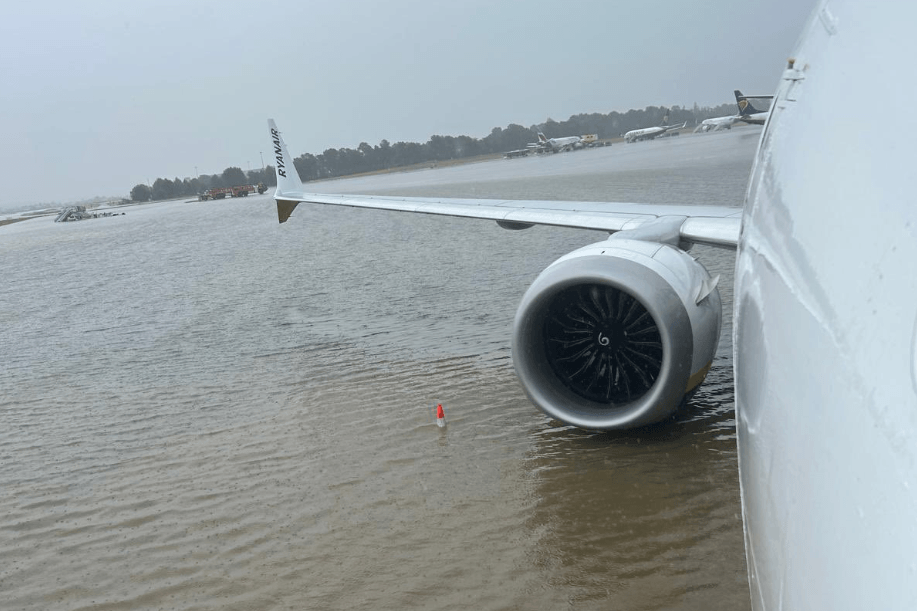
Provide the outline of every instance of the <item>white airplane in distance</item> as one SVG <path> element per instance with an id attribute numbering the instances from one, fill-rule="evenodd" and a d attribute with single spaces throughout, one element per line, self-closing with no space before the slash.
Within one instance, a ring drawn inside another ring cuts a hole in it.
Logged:
<path id="1" fill-rule="evenodd" d="M 701 124 L 694 128 L 694 133 L 701 132 L 718 131 L 722 129 L 731 129 L 733 125 L 740 122 L 749 123 L 755 125 L 764 125 L 770 112 L 759 110 L 753 106 L 749 100 L 768 100 L 773 99 L 773 95 L 742 95 L 742 91 L 735 89 L 736 103 L 739 109 L 736 114 L 723 117 L 714 117 L 702 120 Z"/>
<path id="2" fill-rule="evenodd" d="M 902 154 L 899 130 L 843 129 L 846 120 L 879 99 L 917 97 L 917 86 L 904 75 L 917 55 L 917 39 L 909 32 L 917 17 L 917 4 L 820 1 L 778 85 L 771 113 L 762 133 L 743 208 L 640 204 L 411 198 L 306 194 L 275 124 L 269 122 L 276 156 L 278 217 L 284 223 L 300 201 L 495 220 L 509 230 L 540 224 L 608 230 L 610 238 L 559 258 L 534 281 L 518 307 L 512 341 L 514 365 L 529 398 L 550 416 L 587 429 L 626 428 L 665 418 L 698 385 L 709 367 L 721 321 L 715 279 L 683 249 L 695 242 L 736 249 L 733 337 L 739 475 L 752 608 L 759 609 L 917 609 L 917 275 L 917 205 L 910 182 L 914 155 Z M 905 130 L 917 120 L 905 114 Z"/>
<path id="3" fill-rule="evenodd" d="M 763 125 L 766 121 L 770 111 L 762 111 L 754 107 L 750 101 L 752 99 L 772 99 L 773 95 L 744 96 L 739 90 L 733 90 L 738 108 L 738 113 L 736 120 L 751 124 Z"/>
<path id="4" fill-rule="evenodd" d="M 694 129 L 694 133 L 713 131 L 718 131 L 724 129 L 731 129 L 731 126 L 738 120 L 738 116 L 731 115 L 729 116 L 725 116 L 709 118 L 704 120 Z"/>
<path id="5" fill-rule="evenodd" d="M 695 128 L 694 133 L 712 131 L 718 131 L 724 129 L 730 129 L 732 125 L 738 122 L 743 122 L 751 124 L 763 125 L 767 118 L 769 111 L 761 111 L 754 107 L 748 100 L 753 99 L 772 99 L 773 95 L 744 96 L 739 90 L 734 90 L 738 110 L 738 114 L 711 118 L 705 120 Z"/>
<path id="6" fill-rule="evenodd" d="M 528 144 L 527 147 L 533 149 L 538 149 L 555 153 L 558 152 L 572 150 L 584 147 L 583 139 L 579 136 L 573 136 L 557 138 L 552 138 L 548 139 L 542 132 L 538 132 L 538 142 Z"/>
<path id="7" fill-rule="evenodd" d="M 624 138 L 627 143 L 632 143 L 638 141 L 653 139 L 671 130 L 684 128 L 687 124 L 687 121 L 681 125 L 668 125 L 668 112 L 666 112 L 661 125 L 653 127 L 632 130 L 625 133 Z"/>

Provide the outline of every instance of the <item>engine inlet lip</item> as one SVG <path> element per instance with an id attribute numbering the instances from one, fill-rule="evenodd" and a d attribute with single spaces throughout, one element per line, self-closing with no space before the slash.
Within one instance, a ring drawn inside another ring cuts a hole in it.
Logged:
<path id="1" fill-rule="evenodd" d="M 596 430 L 627 428 L 659 421 L 669 415 L 681 403 L 690 373 L 690 362 L 680 362 L 674 355 L 692 354 L 693 343 L 690 320 L 676 291 L 652 268 L 653 260 L 637 261 L 620 257 L 592 255 L 558 261 L 541 273 L 524 295 L 517 312 L 514 324 L 512 350 L 514 366 L 521 383 L 531 401 L 549 416 L 581 428 Z M 622 290 L 640 302 L 657 323 L 663 348 L 662 366 L 655 382 L 646 394 L 632 402 L 612 407 L 607 404 L 589 400 L 574 393 L 557 378 L 549 365 L 542 340 L 542 325 L 551 302 L 562 291 L 580 284 L 599 284 Z"/>

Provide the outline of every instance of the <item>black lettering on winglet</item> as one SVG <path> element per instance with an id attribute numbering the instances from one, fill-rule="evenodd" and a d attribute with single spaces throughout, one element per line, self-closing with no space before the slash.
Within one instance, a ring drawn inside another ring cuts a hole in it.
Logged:
<path id="1" fill-rule="evenodd" d="M 273 138 L 275 152 L 275 156 L 277 163 L 277 174 L 282 177 L 286 177 L 284 160 L 283 159 L 283 155 L 279 137 L 279 132 L 272 128 L 271 131 Z"/>

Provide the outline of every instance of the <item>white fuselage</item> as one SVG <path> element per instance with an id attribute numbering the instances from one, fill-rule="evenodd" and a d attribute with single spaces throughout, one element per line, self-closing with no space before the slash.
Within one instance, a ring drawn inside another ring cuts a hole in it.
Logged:
<path id="1" fill-rule="evenodd" d="M 630 143 L 642 140 L 646 140 L 655 138 L 673 129 L 677 129 L 683 126 L 678 125 L 673 125 L 671 126 L 659 126 L 628 131 L 624 136 L 625 141 Z"/>
<path id="2" fill-rule="evenodd" d="M 737 120 L 750 124 L 763 125 L 766 121 L 770 113 L 766 111 L 745 115 L 738 115 Z"/>
<path id="3" fill-rule="evenodd" d="M 917 12 L 914 4 L 870 4 L 836 0 L 820 3 L 779 85 L 750 181 L 736 263 L 734 345 L 737 426 L 741 491 L 753 609 L 917 609 L 917 272 L 917 208 L 910 180 L 915 158 L 900 141 L 901 130 L 847 129 L 847 120 L 879 99 L 911 99 L 917 92 L 913 79 L 903 78 L 917 53 L 917 40 L 911 31 Z M 905 114 L 905 122 L 917 127 L 914 118 Z"/>
<path id="4" fill-rule="evenodd" d="M 715 117 L 704 120 L 694 131 L 699 132 L 715 131 L 723 129 L 730 129 L 733 124 L 739 120 L 739 116 L 734 115 L 729 116 Z"/>
<path id="5" fill-rule="evenodd" d="M 581 144 L 581 138 L 578 136 L 571 136 L 569 137 L 553 138 L 545 140 L 544 143 L 549 149 L 556 151 L 567 149 L 574 148 Z"/>

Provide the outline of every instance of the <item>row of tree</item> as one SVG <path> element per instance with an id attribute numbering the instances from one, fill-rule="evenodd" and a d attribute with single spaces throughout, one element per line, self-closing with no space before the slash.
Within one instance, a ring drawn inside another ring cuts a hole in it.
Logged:
<path id="1" fill-rule="evenodd" d="M 173 180 L 166 178 L 157 178 L 151 185 L 143 184 L 136 184 L 130 192 L 131 201 L 144 201 L 169 199 L 179 197 L 196 196 L 211 188 L 230 187 L 262 183 L 271 186 L 276 185 L 274 170 L 271 165 L 265 168 L 246 172 L 237 167 L 230 167 L 225 169 L 222 174 L 202 175 L 196 178 L 187 178 L 181 179 L 177 177 Z"/>
<path id="2" fill-rule="evenodd" d="M 616 138 L 633 129 L 659 125 L 668 111 L 668 122 L 696 124 L 707 118 L 735 113 L 734 103 L 712 107 L 699 107 L 696 103 L 692 109 L 674 106 L 669 109 L 653 106 L 640 110 L 630 110 L 625 113 L 611 112 L 573 115 L 567 121 L 557 122 L 549 118 L 545 123 L 528 128 L 512 123 L 505 128 L 495 127 L 488 136 L 480 139 L 462 135 L 457 137 L 434 135 L 425 143 L 381 141 L 376 147 L 363 142 L 355 149 L 328 149 L 318 155 L 306 153 L 294 158 L 294 164 L 301 179 L 307 181 L 407 166 L 422 163 L 444 161 L 497 153 L 523 148 L 534 140 L 537 132 L 542 132 L 549 138 L 573 135 L 596 134 L 599 139 Z M 131 191 L 132 201 L 145 201 L 197 195 L 211 188 L 263 183 L 268 186 L 276 185 L 273 165 L 246 172 L 237 167 L 226 168 L 222 174 L 202 175 L 196 178 L 175 179 L 159 178 L 151 185 L 138 184 Z"/>

